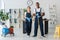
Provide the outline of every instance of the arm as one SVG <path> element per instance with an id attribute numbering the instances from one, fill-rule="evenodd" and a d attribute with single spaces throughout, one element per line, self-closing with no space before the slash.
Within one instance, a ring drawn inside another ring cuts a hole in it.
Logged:
<path id="1" fill-rule="evenodd" d="M 34 9 L 33 16 L 36 16 L 36 9 Z"/>
<path id="2" fill-rule="evenodd" d="M 41 9 L 41 16 L 45 16 L 45 13 L 43 9 Z"/>
<path id="3" fill-rule="evenodd" d="M 26 15 L 26 11 L 23 15 L 23 20 L 21 21 L 25 21 Z"/>
<path id="4" fill-rule="evenodd" d="M 31 18 L 33 18 L 33 15 L 31 15 Z"/>
<path id="5" fill-rule="evenodd" d="M 25 14 L 23 16 L 24 20 L 26 17 L 26 11 Z"/>
<path id="6" fill-rule="evenodd" d="M 45 12 L 44 12 L 40 14 L 42 15 L 40 16 L 45 16 Z"/>
<path id="7" fill-rule="evenodd" d="M 36 16 L 36 13 L 33 13 L 33 16 Z"/>

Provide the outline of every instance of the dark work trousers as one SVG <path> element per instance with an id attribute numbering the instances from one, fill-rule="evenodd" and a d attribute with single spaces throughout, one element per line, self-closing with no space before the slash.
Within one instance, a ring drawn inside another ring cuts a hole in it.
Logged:
<path id="1" fill-rule="evenodd" d="M 39 22 L 41 34 L 41 36 L 44 36 L 43 27 L 43 22 L 42 17 L 39 18 L 35 17 L 34 29 L 34 35 L 37 36 L 38 28 L 38 20 Z"/>
<path id="2" fill-rule="evenodd" d="M 31 31 L 32 23 L 32 19 L 30 19 L 30 23 L 26 18 L 26 29 L 27 35 L 30 35 Z"/>

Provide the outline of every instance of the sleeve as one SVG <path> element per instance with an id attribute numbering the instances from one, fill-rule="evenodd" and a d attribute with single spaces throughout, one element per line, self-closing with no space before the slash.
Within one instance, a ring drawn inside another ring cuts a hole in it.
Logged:
<path id="1" fill-rule="evenodd" d="M 25 17 L 26 15 L 27 11 L 26 13 L 25 11 Z"/>
<path id="2" fill-rule="evenodd" d="M 41 12 L 43 13 L 44 11 L 45 10 L 41 8 Z"/>
<path id="3" fill-rule="evenodd" d="M 33 13 L 36 13 L 36 10 L 34 9 Z"/>
<path id="4" fill-rule="evenodd" d="M 23 15 L 23 19 L 27 18 L 26 17 L 26 11 Z"/>
<path id="5" fill-rule="evenodd" d="M 25 19 L 26 17 L 26 13 L 28 12 L 25 12 Z"/>
<path id="6" fill-rule="evenodd" d="M 26 17 L 26 11 L 23 15 L 23 16 L 22 20 L 25 21 Z"/>

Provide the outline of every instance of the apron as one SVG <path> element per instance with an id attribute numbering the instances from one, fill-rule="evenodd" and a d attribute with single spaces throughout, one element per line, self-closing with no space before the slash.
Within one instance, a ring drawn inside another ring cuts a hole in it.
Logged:
<path id="1" fill-rule="evenodd" d="M 32 22 L 31 13 L 27 13 L 26 16 L 26 30 L 27 34 L 30 34 L 31 32 Z"/>
<path id="2" fill-rule="evenodd" d="M 34 26 L 35 26 L 34 29 L 34 35 L 37 36 L 38 28 L 38 20 L 39 22 L 41 34 L 42 37 L 44 35 L 43 30 L 43 22 L 41 14 L 41 10 L 40 8 L 40 12 L 38 12 L 36 11 L 35 21 Z M 35 10 L 36 10 L 36 9 L 35 8 Z"/>

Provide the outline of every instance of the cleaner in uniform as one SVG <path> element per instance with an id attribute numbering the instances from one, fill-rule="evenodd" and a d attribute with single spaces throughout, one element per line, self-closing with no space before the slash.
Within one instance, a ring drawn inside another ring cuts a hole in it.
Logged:
<path id="1" fill-rule="evenodd" d="M 27 8 L 26 19 L 26 31 L 28 36 L 30 36 L 32 24 L 32 20 L 31 11 L 31 7 L 29 5 Z"/>
<path id="2" fill-rule="evenodd" d="M 33 14 L 35 17 L 34 29 L 34 33 L 33 37 L 36 37 L 37 36 L 38 28 L 38 20 L 39 22 L 41 34 L 41 36 L 46 37 L 44 36 L 43 25 L 43 21 L 42 16 L 44 16 L 44 13 L 41 12 L 43 12 L 41 7 L 39 6 L 39 2 L 36 2 L 36 8 L 34 10 L 34 14 Z"/>

